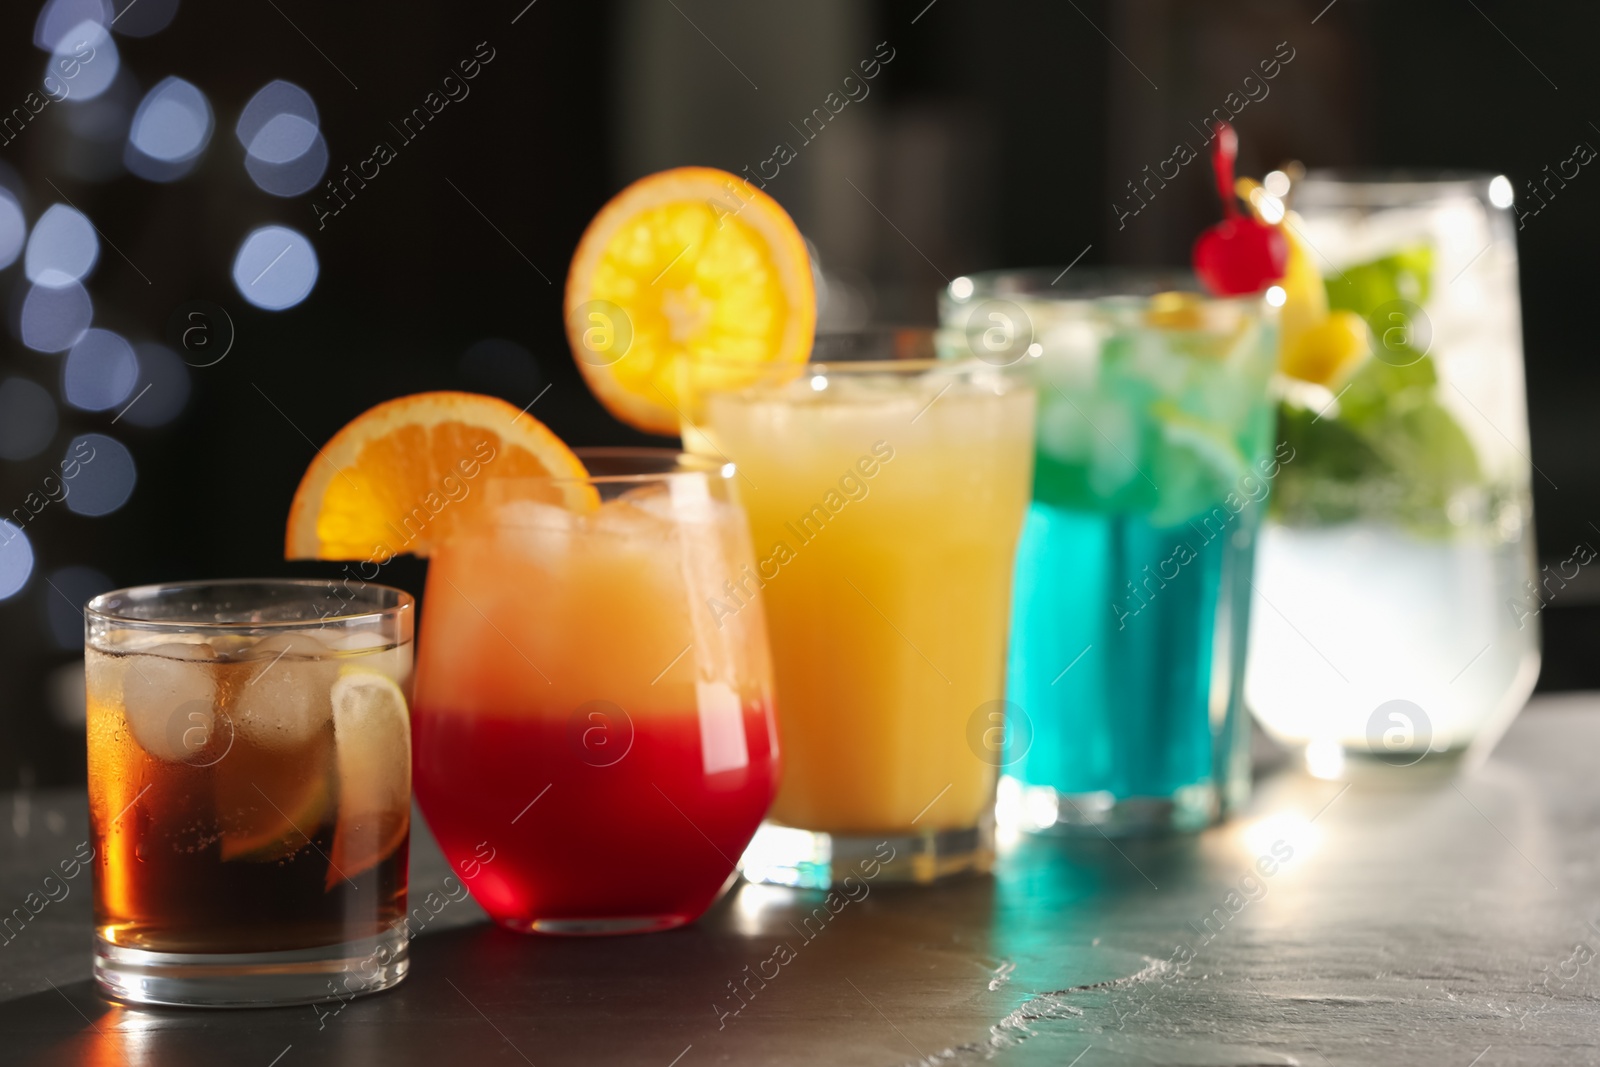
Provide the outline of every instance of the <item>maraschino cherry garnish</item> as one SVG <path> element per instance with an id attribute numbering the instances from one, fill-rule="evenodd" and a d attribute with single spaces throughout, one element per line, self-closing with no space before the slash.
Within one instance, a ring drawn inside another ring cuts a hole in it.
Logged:
<path id="1" fill-rule="evenodd" d="M 1237 134 L 1229 124 L 1219 124 L 1212 145 L 1211 160 L 1225 215 L 1224 219 L 1203 231 L 1194 244 L 1192 258 L 1194 270 L 1208 290 L 1219 297 L 1257 293 L 1282 278 L 1286 272 L 1289 250 L 1286 238 L 1277 228 L 1240 213 L 1235 203 L 1234 188 L 1234 168 L 1238 143 Z"/>

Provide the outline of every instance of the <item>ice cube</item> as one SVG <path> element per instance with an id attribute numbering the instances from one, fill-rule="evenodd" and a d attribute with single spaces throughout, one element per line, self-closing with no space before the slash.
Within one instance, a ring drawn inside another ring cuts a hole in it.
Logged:
<path id="1" fill-rule="evenodd" d="M 329 645 L 304 630 L 276 634 L 260 639 L 253 644 L 245 658 L 252 660 L 275 660 L 281 657 L 290 657 L 300 659 L 314 659 L 326 657 Z"/>
<path id="2" fill-rule="evenodd" d="M 154 758 L 174 762 L 193 755 L 205 747 L 214 727 L 217 686 L 216 669 L 208 664 L 218 658 L 209 644 L 192 642 L 168 642 L 128 657 L 122 686 L 125 717 L 136 742 Z"/>
<path id="3" fill-rule="evenodd" d="M 1087 466 L 1097 435 L 1082 411 L 1084 401 L 1071 404 L 1053 393 L 1045 393 L 1039 417 L 1038 441 L 1040 450 L 1061 463 Z"/>
<path id="4" fill-rule="evenodd" d="M 205 635 L 197 633 L 172 633 L 145 631 L 133 629 L 115 629 L 107 635 L 106 647 L 124 651 L 151 652 L 162 646 L 211 646 L 213 651 L 218 651 L 211 640 Z M 184 653 L 186 658 L 205 657 L 204 653 Z"/>
<path id="5" fill-rule="evenodd" d="M 1137 418 L 1125 405 L 1113 401 L 1085 408 L 1085 418 L 1095 435 L 1089 439 L 1091 456 L 1088 478 L 1091 489 L 1102 498 L 1109 498 L 1120 492 L 1131 483 L 1144 478 L 1137 464 L 1137 458 L 1140 454 L 1140 429 Z"/>
<path id="6" fill-rule="evenodd" d="M 665 485 L 654 484 L 631 490 L 612 500 L 606 502 L 586 519 L 592 530 L 630 538 L 642 538 L 650 540 L 662 540 L 671 536 L 679 520 L 678 509 L 679 505 Z"/>
<path id="7" fill-rule="evenodd" d="M 354 630 L 326 640 L 327 647 L 339 651 L 349 652 L 380 648 L 393 643 L 386 635 L 376 630 Z"/>
<path id="8" fill-rule="evenodd" d="M 332 722 L 330 691 L 339 669 L 327 645 L 304 632 L 277 634 L 260 640 L 245 657 L 260 664 L 236 693 L 232 713 L 237 733 L 254 744 L 275 750 L 305 745 Z"/>
<path id="9" fill-rule="evenodd" d="M 237 660 L 247 658 L 247 653 L 257 644 L 256 639 L 245 634 L 235 633 L 223 633 L 212 636 L 209 643 L 220 659 L 227 660 Z"/>
<path id="10" fill-rule="evenodd" d="M 616 498 L 612 503 L 614 507 L 623 504 L 639 509 L 666 521 L 675 521 L 681 506 L 705 495 L 704 482 L 691 477 L 646 485 L 627 491 Z"/>
<path id="11" fill-rule="evenodd" d="M 517 500 L 498 505 L 493 512 L 495 525 L 502 528 L 534 528 L 558 531 L 567 531 L 573 528 L 577 516 L 567 509 L 559 506 L 526 500 Z"/>
<path id="12" fill-rule="evenodd" d="M 669 491 L 670 510 L 661 510 L 659 505 L 641 501 L 641 505 L 675 521 L 682 522 L 713 523 L 721 516 L 717 506 L 721 503 L 711 496 L 707 481 L 699 477 L 672 478 L 667 484 Z M 649 501 L 660 501 L 660 496 L 653 496 Z"/>
<path id="13" fill-rule="evenodd" d="M 521 551 L 538 558 L 548 558 L 554 553 L 570 551 L 570 536 L 579 528 L 580 518 L 572 512 L 558 506 L 525 500 L 518 500 L 496 506 L 492 523 L 503 546 Z"/>
<path id="14" fill-rule="evenodd" d="M 1041 335 L 1042 364 L 1047 379 L 1069 391 L 1092 389 L 1099 374 L 1102 348 L 1106 331 L 1085 320 L 1057 323 Z"/>

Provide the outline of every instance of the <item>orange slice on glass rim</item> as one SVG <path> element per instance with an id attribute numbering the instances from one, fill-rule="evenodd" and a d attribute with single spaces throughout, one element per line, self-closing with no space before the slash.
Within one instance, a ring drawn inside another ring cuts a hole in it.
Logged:
<path id="1" fill-rule="evenodd" d="M 778 364 L 804 365 L 811 351 L 816 317 L 816 299 L 809 253 L 797 226 L 777 202 L 744 178 L 713 168 L 682 167 L 646 176 L 627 187 L 603 207 L 583 234 L 571 264 L 565 291 L 565 314 L 569 342 L 581 373 L 599 400 L 614 416 L 641 430 L 672 437 L 686 420 L 696 372 L 709 366 L 712 376 Z"/>
<path id="2" fill-rule="evenodd" d="M 484 483 L 504 479 L 569 479 L 547 483 L 518 483 L 530 497 L 585 512 L 599 505 L 595 488 L 579 480 L 588 476 L 581 462 L 557 436 L 533 416 L 498 398 L 460 392 L 431 392 L 398 398 L 375 406 L 348 423 L 320 451 L 307 470 L 292 500 L 286 535 L 286 559 L 383 560 L 400 552 L 424 556 L 454 531 L 487 521 L 490 500 Z"/>

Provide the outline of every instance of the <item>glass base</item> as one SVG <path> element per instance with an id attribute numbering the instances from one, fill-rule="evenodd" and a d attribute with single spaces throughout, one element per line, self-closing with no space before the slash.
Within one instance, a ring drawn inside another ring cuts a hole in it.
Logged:
<path id="1" fill-rule="evenodd" d="M 563 936 L 602 936 L 657 932 L 673 929 L 686 924 L 690 918 L 685 916 L 635 916 L 580 919 L 497 920 L 502 927 L 521 933 L 536 933 Z"/>
<path id="2" fill-rule="evenodd" d="M 1001 783 L 997 805 L 1000 821 L 1005 828 L 1064 836 L 1128 837 L 1195 832 L 1219 822 L 1225 806 L 1213 784 L 1199 784 L 1181 788 L 1169 797 L 1131 797 L 1119 799 L 1109 792 L 1065 793 L 1048 786 L 1030 785 L 1006 777 Z"/>
<path id="3" fill-rule="evenodd" d="M 1446 780 L 1473 769 L 1487 757 L 1490 747 L 1474 745 L 1449 749 L 1430 749 L 1419 751 L 1374 751 L 1367 746 L 1343 745 L 1338 740 L 1311 741 L 1291 750 L 1294 762 L 1300 764 L 1311 777 L 1336 781 L 1361 781 L 1365 784 L 1379 784 L 1387 780 L 1426 780 L 1432 778 Z"/>
<path id="4" fill-rule="evenodd" d="M 830 889 L 849 877 L 878 884 L 891 883 L 925 884 L 959 873 L 990 871 L 994 858 L 994 822 L 986 817 L 978 826 L 960 829 L 849 835 L 804 830 L 764 821 L 742 856 L 742 877 L 751 882 L 817 889 Z"/>
<path id="5" fill-rule="evenodd" d="M 272 1007 L 341 1000 L 385 990 L 398 984 L 409 973 L 408 940 L 403 925 L 376 937 L 307 949 L 245 953 L 185 953 L 153 951 L 121 946 L 97 936 L 93 968 L 95 983 L 106 997 L 130 1004 L 188 1007 Z"/>

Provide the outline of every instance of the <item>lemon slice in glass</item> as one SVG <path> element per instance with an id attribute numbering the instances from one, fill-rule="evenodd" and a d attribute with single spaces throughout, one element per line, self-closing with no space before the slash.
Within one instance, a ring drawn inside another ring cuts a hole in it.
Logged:
<path id="1" fill-rule="evenodd" d="M 327 889 L 376 866 L 404 841 L 409 829 L 411 773 L 411 745 L 407 704 L 401 688 L 388 676 L 354 667 L 344 667 L 331 690 L 339 796 Z"/>

